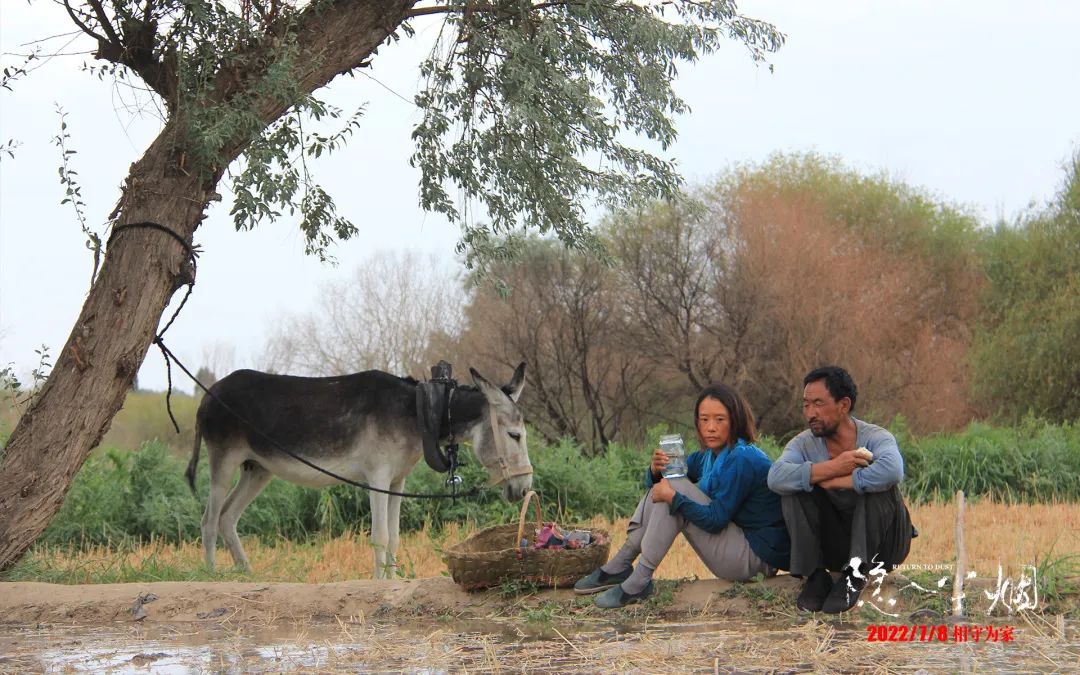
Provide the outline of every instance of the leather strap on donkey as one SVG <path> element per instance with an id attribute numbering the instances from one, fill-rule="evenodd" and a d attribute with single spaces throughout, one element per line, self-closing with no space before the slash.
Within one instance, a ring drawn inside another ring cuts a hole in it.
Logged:
<path id="1" fill-rule="evenodd" d="M 457 445 L 454 438 L 450 417 L 450 401 L 457 383 L 451 376 L 453 367 L 445 361 L 441 360 L 431 370 L 431 380 L 416 384 L 416 411 L 417 427 L 422 437 L 423 452 L 426 463 L 435 471 L 444 473 L 453 471 L 457 465 L 456 457 Z M 445 454 L 440 447 L 439 440 L 447 433 L 450 438 Z"/>

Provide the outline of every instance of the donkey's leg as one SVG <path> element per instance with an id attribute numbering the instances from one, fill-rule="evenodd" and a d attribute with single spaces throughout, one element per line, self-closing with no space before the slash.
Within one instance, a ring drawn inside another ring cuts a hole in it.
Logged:
<path id="1" fill-rule="evenodd" d="M 244 511 L 271 480 L 272 474 L 255 462 L 249 460 L 242 465 L 240 478 L 229 494 L 222 510 L 219 524 L 224 540 L 236 564 L 250 573 L 251 568 L 247 557 L 243 549 L 236 529 L 238 521 Z"/>
<path id="2" fill-rule="evenodd" d="M 374 566 L 373 575 L 375 579 L 382 579 L 387 577 L 388 567 L 387 557 L 389 540 L 388 521 L 388 495 L 380 492 L 370 491 L 369 496 L 371 511 L 371 543 L 374 553 Z M 385 489 L 388 482 L 372 480 L 372 486 Z"/>
<path id="3" fill-rule="evenodd" d="M 209 570 L 214 570 L 219 520 L 232 476 L 239 464 L 237 460 L 239 453 L 227 448 L 220 451 L 207 444 L 210 475 L 210 487 L 202 523 L 202 539 L 205 551 L 206 564 Z"/>
<path id="4" fill-rule="evenodd" d="M 394 495 L 388 495 L 388 513 L 387 517 L 388 529 L 387 560 L 388 571 L 391 578 L 398 576 L 398 564 L 397 553 L 400 541 L 400 512 L 402 497 Z M 391 483 L 390 490 L 397 492 L 403 492 L 405 480 L 401 479 Z"/>

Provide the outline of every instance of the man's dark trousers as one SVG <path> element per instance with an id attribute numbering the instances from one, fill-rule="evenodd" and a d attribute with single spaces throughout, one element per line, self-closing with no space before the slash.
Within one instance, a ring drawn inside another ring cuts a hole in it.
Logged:
<path id="1" fill-rule="evenodd" d="M 855 556 L 865 565 L 860 571 L 865 574 L 882 562 L 886 571 L 890 571 L 907 557 L 913 533 L 909 512 L 896 485 L 887 491 L 860 494 L 848 489 L 827 490 L 817 486 L 811 491 L 782 496 L 782 510 L 791 540 L 791 574 L 807 577 L 821 567 L 835 572 L 844 570 Z"/>

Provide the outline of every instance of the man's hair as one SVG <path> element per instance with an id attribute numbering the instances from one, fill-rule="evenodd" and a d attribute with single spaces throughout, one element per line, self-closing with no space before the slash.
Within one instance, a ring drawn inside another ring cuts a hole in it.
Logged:
<path id="1" fill-rule="evenodd" d="M 829 365 L 817 368 L 808 373 L 804 379 L 804 385 L 823 380 L 826 387 L 833 399 L 838 402 L 845 397 L 851 400 L 850 411 L 855 411 L 857 396 L 857 388 L 849 373 L 841 367 Z"/>
<path id="2" fill-rule="evenodd" d="M 749 404 L 739 392 L 729 385 L 719 382 L 713 382 L 706 386 L 700 393 L 695 404 L 694 413 L 695 430 L 697 430 L 698 418 L 701 403 L 707 398 L 716 399 L 724 405 L 729 414 L 729 445 L 734 445 L 738 439 L 742 439 L 749 443 L 756 443 L 757 439 L 754 414 Z"/>

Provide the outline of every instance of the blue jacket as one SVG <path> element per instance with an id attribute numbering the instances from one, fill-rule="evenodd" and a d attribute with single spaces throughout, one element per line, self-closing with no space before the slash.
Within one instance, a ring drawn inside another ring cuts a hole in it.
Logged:
<path id="1" fill-rule="evenodd" d="M 674 496 L 670 508 L 671 513 L 679 514 L 705 531 L 718 534 L 732 521 L 742 529 L 752 550 L 759 558 L 778 569 L 790 569 L 790 541 L 782 514 L 780 496 L 768 489 L 766 482 L 771 463 L 768 457 L 758 448 L 740 440 L 734 447 L 722 449 L 713 461 L 719 474 L 707 494 L 711 500 L 710 504 L 702 505 L 679 493 Z M 706 460 L 707 449 L 694 452 L 687 458 L 687 478 L 701 487 L 700 481 Z M 646 470 L 645 485 L 651 488 L 654 483 L 651 468 Z"/>

